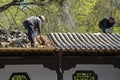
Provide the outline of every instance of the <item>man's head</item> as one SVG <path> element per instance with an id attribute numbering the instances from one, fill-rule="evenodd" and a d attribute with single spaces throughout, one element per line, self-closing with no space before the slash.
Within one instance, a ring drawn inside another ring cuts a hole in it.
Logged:
<path id="1" fill-rule="evenodd" d="M 114 23 L 115 21 L 116 20 L 112 17 L 109 17 L 109 21 L 110 23 Z"/>
<path id="2" fill-rule="evenodd" d="M 43 23 L 45 21 L 45 17 L 42 15 L 40 15 L 39 18 L 42 19 Z"/>

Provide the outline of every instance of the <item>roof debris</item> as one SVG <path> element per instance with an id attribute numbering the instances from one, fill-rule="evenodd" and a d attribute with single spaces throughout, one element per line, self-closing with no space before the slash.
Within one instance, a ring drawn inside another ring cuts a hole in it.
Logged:
<path id="1" fill-rule="evenodd" d="M 8 32 L 4 29 L 0 29 L 0 47 L 3 48 L 31 48 L 31 46 L 26 33 L 15 31 L 15 30 Z M 35 45 L 36 43 L 35 47 L 38 48 L 45 48 L 54 47 L 49 39 L 47 35 L 40 35 L 42 36 L 38 35 L 35 37 Z"/>

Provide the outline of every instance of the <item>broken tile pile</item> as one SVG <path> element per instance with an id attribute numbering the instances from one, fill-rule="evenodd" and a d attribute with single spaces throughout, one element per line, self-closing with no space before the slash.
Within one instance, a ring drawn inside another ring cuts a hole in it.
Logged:
<path id="1" fill-rule="evenodd" d="M 22 32 L 14 31 L 14 30 L 9 32 L 4 29 L 0 29 L 0 48 L 30 48 L 31 47 L 30 42 L 28 39 L 27 34 Z M 35 38 L 35 47 L 38 48 L 45 48 L 54 47 L 50 40 L 49 39 L 47 35 L 37 35 Z"/>

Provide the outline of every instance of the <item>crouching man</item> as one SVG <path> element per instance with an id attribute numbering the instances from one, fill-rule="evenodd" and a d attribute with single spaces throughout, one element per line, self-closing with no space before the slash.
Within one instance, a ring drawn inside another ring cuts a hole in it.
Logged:
<path id="1" fill-rule="evenodd" d="M 115 19 L 112 17 L 107 17 L 109 18 L 105 18 L 99 22 L 99 26 L 102 30 L 103 33 L 113 33 L 114 32 L 113 28 L 115 23 Z"/>
<path id="2" fill-rule="evenodd" d="M 41 34 L 41 29 L 42 25 L 45 20 L 45 18 L 42 14 L 41 16 L 33 16 L 28 18 L 24 20 L 23 25 L 25 28 L 26 30 L 27 28 L 28 34 L 28 39 L 30 40 L 32 48 L 33 47 L 35 46 L 35 39 L 34 41 L 35 37 L 36 34 Z"/>

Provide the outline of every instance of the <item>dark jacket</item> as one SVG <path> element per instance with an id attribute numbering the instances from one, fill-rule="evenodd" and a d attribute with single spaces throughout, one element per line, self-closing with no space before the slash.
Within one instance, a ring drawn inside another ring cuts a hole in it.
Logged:
<path id="1" fill-rule="evenodd" d="M 103 20 L 99 22 L 99 26 L 100 28 L 105 30 L 105 29 L 113 27 L 113 26 L 115 23 L 115 21 L 112 23 L 109 22 L 109 18 L 104 18 Z"/>

